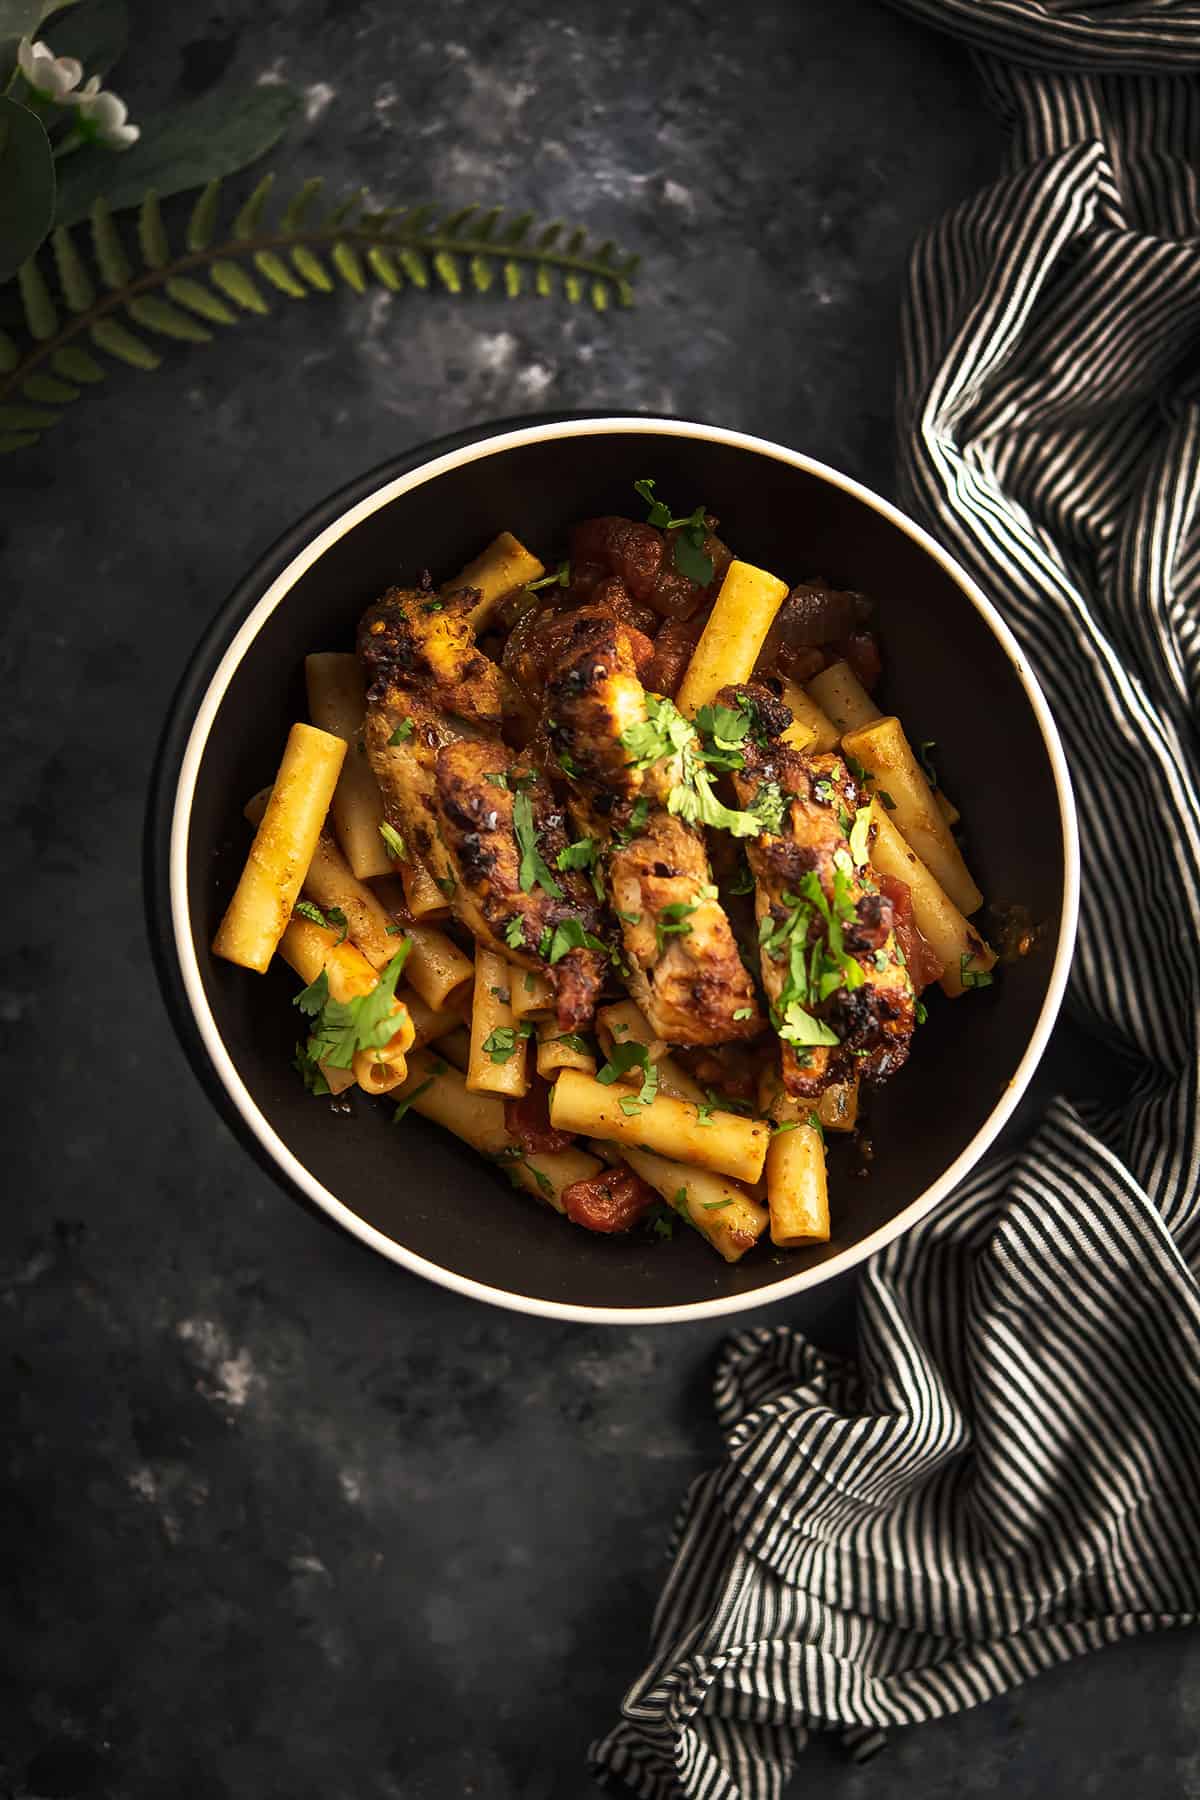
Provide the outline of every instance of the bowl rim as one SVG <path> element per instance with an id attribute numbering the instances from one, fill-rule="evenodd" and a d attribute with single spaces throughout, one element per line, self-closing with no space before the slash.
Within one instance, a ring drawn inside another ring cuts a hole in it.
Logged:
<path id="1" fill-rule="evenodd" d="M 628 414 L 590 414 L 492 430 L 482 426 L 447 449 L 362 492 L 363 478 L 349 489 L 358 495 L 293 553 L 242 618 L 211 673 L 192 718 L 170 798 L 167 893 L 175 955 L 190 1018 L 215 1078 L 262 1161 L 336 1225 L 388 1260 L 461 1295 L 516 1312 L 570 1322 L 637 1326 L 707 1320 L 772 1304 L 842 1275 L 874 1254 L 933 1211 L 978 1163 L 1013 1114 L 1045 1050 L 1064 997 L 1076 935 L 1081 874 L 1077 815 L 1065 753 L 1046 699 L 1013 633 L 970 575 L 933 537 L 886 498 L 820 460 L 756 435 L 692 420 Z M 191 924 L 187 862 L 192 800 L 211 727 L 235 671 L 264 622 L 299 579 L 344 534 L 397 497 L 464 465 L 521 447 L 559 439 L 614 434 L 698 439 L 764 456 L 822 480 L 860 501 L 910 538 L 948 574 L 996 637 L 1014 669 L 1036 720 L 1053 773 L 1063 845 L 1063 887 L 1059 931 L 1049 980 L 1036 1024 L 1009 1084 L 972 1138 L 950 1165 L 894 1218 L 824 1262 L 743 1294 L 658 1306 L 592 1306 L 522 1294 L 462 1275 L 415 1252 L 370 1224 L 314 1177 L 260 1112 L 218 1030 L 204 990 Z M 271 552 L 236 591 L 235 600 L 269 568 L 278 552 Z M 279 543 L 292 543 L 305 520 Z M 180 705 L 188 687 L 186 674 L 175 705 Z"/>

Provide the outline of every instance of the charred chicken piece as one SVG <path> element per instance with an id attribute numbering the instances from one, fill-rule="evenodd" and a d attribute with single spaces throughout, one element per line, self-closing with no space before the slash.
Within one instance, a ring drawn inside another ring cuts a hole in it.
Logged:
<path id="1" fill-rule="evenodd" d="M 359 625 L 359 655 L 369 681 L 364 740 L 382 794 L 387 820 L 427 864 L 449 901 L 453 914 L 481 941 L 504 956 L 546 974 L 555 990 L 561 1029 L 574 1030 L 591 1020 L 605 954 L 595 933 L 599 911 L 592 891 L 577 872 L 556 870 L 555 859 L 567 841 L 562 813 L 545 778 L 530 769 L 517 781 L 516 758 L 500 737 L 503 679 L 497 666 L 478 650 L 468 615 L 478 596 L 472 588 L 441 596 L 427 583 L 418 589 L 392 589 L 370 608 Z"/>
<path id="2" fill-rule="evenodd" d="M 766 689 L 752 686 L 722 690 L 719 703 L 749 712 L 755 724 L 741 744 L 742 766 L 731 774 L 741 806 L 755 808 L 767 828 L 746 847 L 755 882 L 762 976 L 782 1047 L 782 1074 L 787 1091 L 797 1097 L 817 1097 L 828 1085 L 858 1076 L 878 1082 L 897 1071 L 907 1059 L 914 1022 L 914 991 L 896 949 L 892 901 L 881 892 L 869 869 L 869 813 L 841 758 L 831 754 L 810 756 L 790 748 L 777 737 L 779 704 Z"/>
<path id="3" fill-rule="evenodd" d="M 607 957 L 598 935 L 599 906 L 592 888 L 581 872 L 558 867 L 558 859 L 568 842 L 563 813 L 547 782 L 501 743 L 462 739 L 445 745 L 436 753 L 435 804 L 441 840 L 457 878 L 451 903 L 455 914 L 477 939 L 513 962 L 544 974 L 554 988 L 559 1029 L 577 1031 L 592 1020 Z"/>
<path id="4" fill-rule="evenodd" d="M 501 718 L 500 670 L 478 651 L 468 614 L 478 595 L 472 588 L 440 597 L 427 580 L 419 589 L 390 589 L 363 615 L 358 632 L 358 652 L 368 686 L 364 739 L 367 754 L 381 791 L 386 818 L 410 850 L 416 850 L 445 890 L 456 877 L 439 835 L 435 802 L 435 766 L 439 749 L 465 736 L 499 742 Z"/>
<path id="5" fill-rule="evenodd" d="M 630 629 L 610 617 L 582 613 L 546 683 L 543 726 L 551 752 L 573 780 L 572 808 L 580 827 L 603 845 L 610 892 L 622 930 L 630 991 L 659 1037 L 676 1044 L 712 1044 L 757 1035 L 763 1024 L 754 989 L 714 886 L 702 831 L 670 806 L 682 786 L 687 752 L 665 738 L 658 743 L 637 669 Z M 698 749 L 692 728 L 671 709 L 680 737 Z"/>

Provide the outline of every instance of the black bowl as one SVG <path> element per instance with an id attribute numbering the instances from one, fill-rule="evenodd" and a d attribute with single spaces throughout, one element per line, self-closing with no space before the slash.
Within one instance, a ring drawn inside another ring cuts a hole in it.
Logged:
<path id="1" fill-rule="evenodd" d="M 1075 926 L 1078 862 L 1070 787 L 1056 730 L 1016 643 L 981 592 L 936 543 L 886 502 L 828 468 L 768 442 L 698 424 L 642 418 L 578 418 L 479 430 L 417 450 L 363 477 L 302 520 L 241 583 L 204 638 L 172 708 L 158 766 L 147 835 L 151 933 L 168 1002 L 185 1048 L 228 1121 L 284 1185 L 393 1260 L 459 1291 L 519 1310 L 594 1321 L 646 1322 L 747 1309 L 842 1272 L 930 1210 L 975 1163 L 1014 1109 L 1045 1046 L 1065 985 Z M 677 507 L 706 501 L 738 555 L 794 580 L 816 572 L 877 599 L 887 661 L 885 704 L 938 746 L 938 764 L 969 825 L 972 870 L 991 901 L 1023 904 L 1044 927 L 1039 949 L 987 990 L 951 1003 L 934 994 L 910 1065 L 879 1093 L 873 1109 L 874 1162 L 864 1179 L 841 1144 L 831 1151 L 832 1241 L 802 1253 L 758 1250 L 730 1268 L 688 1230 L 668 1242 L 591 1236 L 516 1192 L 473 1154 L 414 1115 L 393 1129 L 390 1106 L 357 1095 L 349 1117 L 306 1095 L 289 1065 L 297 1033 L 293 977 L 282 967 L 259 979 L 212 957 L 208 948 L 248 845 L 241 804 L 272 776 L 289 724 L 305 715 L 303 656 L 311 649 L 351 648 L 358 614 L 388 584 L 411 581 L 423 567 L 448 575 L 504 527 L 548 557 L 560 551 L 568 524 L 593 513 L 637 510 L 631 482 L 648 474 Z"/>

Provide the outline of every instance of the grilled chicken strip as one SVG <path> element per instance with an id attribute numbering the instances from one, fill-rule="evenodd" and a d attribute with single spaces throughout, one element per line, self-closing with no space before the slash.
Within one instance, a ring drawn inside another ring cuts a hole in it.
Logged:
<path id="1" fill-rule="evenodd" d="M 578 871 L 558 869 L 558 856 L 568 843 L 563 813 L 549 786 L 503 744 L 460 739 L 438 750 L 435 771 L 436 807 L 442 842 L 457 873 L 453 910 L 478 940 L 517 964 L 545 973 L 554 989 L 559 1030 L 576 1031 L 590 1023 L 603 980 L 605 957 L 598 937 L 599 906 L 589 883 Z M 590 945 L 579 941 L 579 926 L 593 940 Z M 541 859 L 536 876 L 532 871 L 532 855 Z"/>
<path id="2" fill-rule="evenodd" d="M 572 812 L 581 828 L 604 845 L 610 892 L 622 929 L 630 990 L 658 1037 L 676 1044 L 706 1045 L 755 1036 L 764 1027 L 751 978 L 742 963 L 730 925 L 717 896 L 701 830 L 667 810 L 668 795 L 682 778 L 681 752 L 674 751 L 640 767 L 624 738 L 647 721 L 646 694 L 639 679 L 630 628 L 610 615 L 583 608 L 560 647 L 558 661 L 547 679 L 543 713 L 544 731 L 551 752 L 572 779 Z"/>
<path id="3" fill-rule="evenodd" d="M 474 588 L 440 595 L 428 584 L 416 590 L 391 589 L 367 611 L 360 624 L 357 647 L 369 683 L 364 743 L 381 791 L 386 818 L 429 867 L 457 917 L 479 941 L 525 967 L 545 973 L 555 991 L 561 1030 L 576 1030 L 590 1021 L 601 982 L 603 954 L 583 943 L 584 932 L 594 937 L 598 914 L 591 888 L 577 872 L 558 872 L 555 857 L 567 841 L 562 814 L 544 777 L 527 767 L 517 783 L 514 754 L 500 737 L 504 677 L 477 648 L 468 614 L 479 598 Z M 523 837 L 538 850 L 557 897 L 525 870 L 529 888 L 523 887 Z"/>
<path id="4" fill-rule="evenodd" d="M 782 1076 L 789 1094 L 815 1098 L 831 1084 L 858 1076 L 877 1082 L 896 1072 L 907 1059 L 914 1023 L 915 993 L 895 944 L 892 905 L 870 876 L 866 818 L 854 824 L 861 797 L 842 760 L 834 754 L 806 755 L 779 741 L 791 715 L 766 689 L 754 685 L 722 690 L 719 703 L 749 712 L 753 727 L 740 746 L 744 765 L 731 776 L 742 808 L 757 802 L 779 822 L 747 845 L 760 923 L 762 976 L 782 1043 Z"/>

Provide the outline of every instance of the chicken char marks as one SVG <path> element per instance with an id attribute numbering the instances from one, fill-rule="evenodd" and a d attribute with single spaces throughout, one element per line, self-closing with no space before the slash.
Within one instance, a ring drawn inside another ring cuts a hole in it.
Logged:
<path id="1" fill-rule="evenodd" d="M 667 810 L 668 794 L 680 775 L 674 756 L 637 768 L 622 735 L 646 721 L 646 694 L 640 681 L 629 627 L 611 616 L 587 608 L 579 613 L 546 684 L 543 718 L 548 747 L 572 778 L 572 811 L 578 826 L 603 844 L 610 894 L 621 924 L 630 990 L 658 1037 L 679 1045 L 708 1045 L 755 1036 L 764 1026 L 754 991 L 715 888 L 701 830 Z"/>
<path id="2" fill-rule="evenodd" d="M 782 1074 L 787 1091 L 797 1097 L 817 1097 L 831 1084 L 859 1077 L 878 1082 L 897 1071 L 907 1059 L 914 1022 L 914 993 L 896 949 L 891 902 L 878 890 L 867 865 L 861 825 L 852 845 L 848 829 L 861 802 L 858 789 L 838 755 L 798 753 L 779 740 L 781 706 L 766 689 L 752 685 L 722 690 L 720 703 L 749 710 L 756 726 L 741 744 L 744 766 L 732 775 L 740 806 L 749 807 L 767 784 L 779 789 L 779 827 L 751 841 L 746 850 L 756 886 L 756 908 L 762 935 L 761 972 L 778 1027 L 804 1035 L 803 1014 L 837 1035 L 838 1043 L 782 1043 Z"/>
<path id="3" fill-rule="evenodd" d="M 479 596 L 473 588 L 439 596 L 427 582 L 418 589 L 391 589 L 364 614 L 358 632 L 358 652 L 368 683 L 364 744 L 383 797 L 385 815 L 409 848 L 419 854 L 446 893 L 453 913 L 479 941 L 518 964 L 545 974 L 554 990 L 561 1030 L 576 1030 L 590 1021 L 601 983 L 604 958 L 591 947 L 575 947 L 549 962 L 555 929 L 575 920 L 580 932 L 596 933 L 597 908 L 590 888 L 579 874 L 554 868 L 557 853 L 566 842 L 562 814 L 545 778 L 526 765 L 518 780 L 517 760 L 502 739 L 502 673 L 476 646 L 468 615 Z M 523 853 L 513 809 L 521 794 L 521 825 L 528 805 L 529 831 L 558 895 L 554 896 L 527 873 L 528 891 L 521 884 Z"/>

